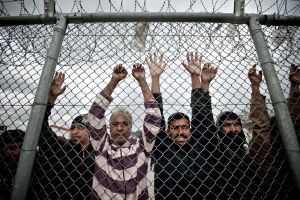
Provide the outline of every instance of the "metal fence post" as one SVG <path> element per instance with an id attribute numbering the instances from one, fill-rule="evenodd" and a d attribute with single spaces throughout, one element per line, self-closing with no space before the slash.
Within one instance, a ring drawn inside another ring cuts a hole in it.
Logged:
<path id="1" fill-rule="evenodd" d="M 244 15 L 245 1 L 243 0 L 235 0 L 234 3 L 234 13 L 236 16 L 240 16 Z"/>
<path id="2" fill-rule="evenodd" d="M 251 17 L 248 25 L 258 56 L 266 81 L 272 102 L 275 111 L 277 122 L 278 122 L 282 140 L 286 152 L 287 158 L 290 168 L 292 177 L 294 181 L 296 189 L 300 193 L 300 153 L 299 145 L 288 109 L 278 78 L 276 73 L 271 55 L 270 55 L 268 46 L 265 39 L 264 34 L 262 30 L 257 17 Z"/>
<path id="3" fill-rule="evenodd" d="M 39 138 L 44 114 L 46 109 L 47 100 L 51 82 L 55 71 L 57 62 L 60 52 L 63 40 L 67 25 L 67 21 L 64 16 L 60 16 L 55 28 L 51 43 L 47 53 L 44 66 L 40 79 L 37 90 L 29 120 L 23 145 L 21 155 L 19 161 L 14 184 L 12 193 L 11 198 L 13 200 L 19 200 L 26 199 L 27 193 L 30 183 L 31 175 L 36 153 Z"/>

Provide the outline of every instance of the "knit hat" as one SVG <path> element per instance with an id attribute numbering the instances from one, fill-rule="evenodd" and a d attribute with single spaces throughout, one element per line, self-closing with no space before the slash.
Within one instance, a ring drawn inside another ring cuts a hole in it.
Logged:
<path id="1" fill-rule="evenodd" d="M 72 125 L 75 124 L 79 124 L 83 126 L 88 129 L 87 116 L 87 114 L 83 114 L 78 116 L 72 121 Z"/>

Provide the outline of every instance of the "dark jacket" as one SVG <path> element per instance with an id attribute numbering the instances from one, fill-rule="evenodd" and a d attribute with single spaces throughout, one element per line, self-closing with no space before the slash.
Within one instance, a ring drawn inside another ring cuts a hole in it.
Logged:
<path id="1" fill-rule="evenodd" d="M 212 169 L 215 149 L 217 145 L 217 140 L 214 136 L 214 125 L 211 109 L 210 97 L 208 93 L 204 93 L 202 89 L 193 89 L 191 102 L 192 112 L 191 128 L 192 134 L 190 142 L 179 147 L 168 135 L 165 131 L 165 121 L 162 122 L 161 126 L 161 130 L 157 137 L 155 144 L 154 157 L 154 163 L 155 179 L 154 183 L 155 189 L 155 199 L 215 199 L 212 194 L 210 189 L 214 183 L 211 178 Z M 160 106 L 161 112 L 163 114 L 163 104 L 161 94 L 153 94 Z"/>
<path id="2" fill-rule="evenodd" d="M 48 123 L 48 119 L 51 113 L 52 106 L 48 104 L 45 114 L 40 137 L 38 159 L 36 165 L 37 165 L 33 182 L 35 190 L 39 199 L 88 199 L 92 188 L 92 180 L 94 169 L 94 152 L 91 143 L 85 150 L 81 150 L 80 144 L 75 144 L 71 141 L 64 141 L 58 138 L 56 134 L 51 129 Z"/>

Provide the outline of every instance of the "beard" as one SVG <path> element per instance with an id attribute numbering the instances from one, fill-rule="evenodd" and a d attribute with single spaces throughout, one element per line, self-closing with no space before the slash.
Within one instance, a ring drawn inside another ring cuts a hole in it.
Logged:
<path id="1" fill-rule="evenodd" d="M 243 145 L 246 143 L 246 139 L 243 131 L 239 132 L 240 133 L 232 132 L 233 131 L 226 133 L 221 132 L 223 131 L 219 131 L 218 135 L 219 135 L 221 142 L 222 143 L 228 148 L 236 154 L 240 156 L 243 156 L 246 152 Z"/>

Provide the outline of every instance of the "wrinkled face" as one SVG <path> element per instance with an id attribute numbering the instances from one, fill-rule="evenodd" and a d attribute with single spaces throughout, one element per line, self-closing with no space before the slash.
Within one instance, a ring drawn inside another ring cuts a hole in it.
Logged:
<path id="1" fill-rule="evenodd" d="M 187 119 L 183 118 L 184 119 L 176 119 L 171 121 L 169 126 L 168 129 L 169 136 L 173 139 L 173 141 L 179 145 L 182 145 L 190 141 L 191 137 L 190 123 L 189 122 Z"/>
<path id="2" fill-rule="evenodd" d="M 224 120 L 221 128 L 221 131 L 226 134 L 230 132 L 235 133 L 237 134 L 241 132 L 242 128 L 242 127 L 238 120 Z"/>
<path id="3" fill-rule="evenodd" d="M 127 142 L 127 141 L 130 136 L 132 127 L 132 123 L 129 118 L 125 113 L 119 112 L 121 113 L 116 113 L 111 120 L 110 125 L 110 130 L 112 138 L 116 144 L 117 144 L 120 146 Z"/>
<path id="4" fill-rule="evenodd" d="M 6 144 L 4 144 L 4 147 L 2 152 L 2 156 L 5 158 L 11 157 L 15 158 L 19 158 L 20 154 L 21 154 L 21 150 L 23 142 L 24 141 L 20 141 L 18 142 Z"/>
<path id="5" fill-rule="evenodd" d="M 80 124 L 75 123 L 74 125 L 73 123 L 70 129 L 71 133 L 70 131 L 71 140 L 76 144 L 80 144 L 79 143 L 84 146 L 88 144 L 89 144 L 89 133 L 86 127 Z"/>

